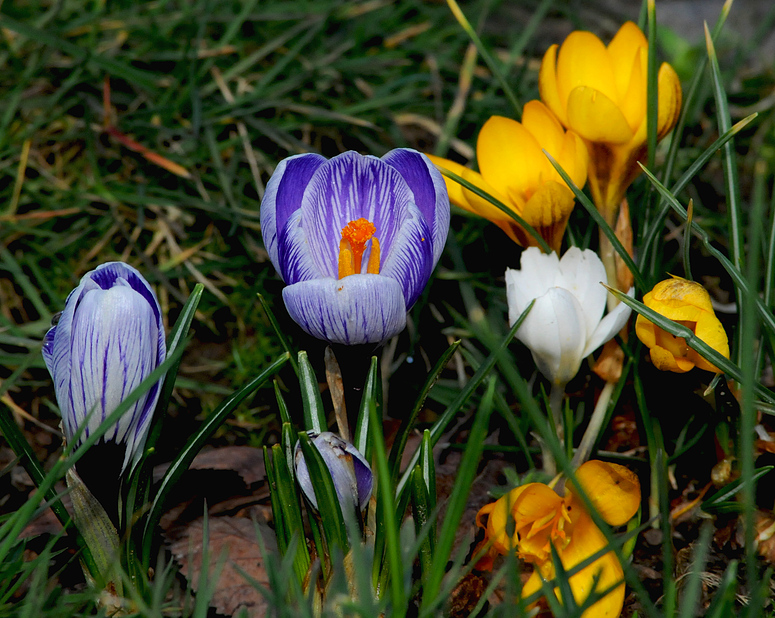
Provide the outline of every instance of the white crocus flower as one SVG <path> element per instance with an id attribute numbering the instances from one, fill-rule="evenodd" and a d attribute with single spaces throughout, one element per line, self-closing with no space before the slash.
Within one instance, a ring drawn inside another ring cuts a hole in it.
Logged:
<path id="1" fill-rule="evenodd" d="M 607 284 L 606 270 L 597 254 L 590 250 L 570 248 L 560 260 L 556 253 L 545 254 L 535 247 L 530 247 L 521 254 L 521 270 L 507 269 L 506 278 L 509 321 L 513 325 L 534 298 L 536 302 L 515 335 L 530 349 L 538 369 L 557 387 L 564 387 L 577 373 L 583 359 L 621 330 L 630 316 L 630 308 L 622 302 L 603 318 L 608 292 L 602 284 Z"/>

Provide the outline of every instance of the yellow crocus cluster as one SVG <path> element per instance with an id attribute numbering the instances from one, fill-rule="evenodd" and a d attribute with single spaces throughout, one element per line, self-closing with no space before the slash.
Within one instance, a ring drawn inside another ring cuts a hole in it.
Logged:
<path id="1" fill-rule="evenodd" d="M 559 252 L 562 237 L 574 204 L 573 195 L 549 162 L 543 151 L 551 155 L 580 189 L 589 178 L 590 189 L 596 206 L 612 227 L 627 187 L 641 171 L 638 162 L 645 160 L 647 136 L 647 39 L 634 23 L 626 22 L 607 47 L 592 33 L 581 31 L 571 33 L 561 47 L 553 44 L 544 55 L 539 74 L 539 89 L 542 101 L 531 101 L 524 106 L 522 122 L 498 116 L 491 117 L 481 129 L 476 148 L 478 173 L 447 159 L 430 157 L 439 167 L 451 171 L 503 203 L 536 229 L 552 250 Z M 451 203 L 491 220 L 522 246 L 538 246 L 537 242 L 509 216 L 485 199 L 445 177 Z M 660 67 L 658 81 L 658 139 L 664 137 L 676 123 L 681 104 L 681 87 L 675 71 L 666 63 Z"/>

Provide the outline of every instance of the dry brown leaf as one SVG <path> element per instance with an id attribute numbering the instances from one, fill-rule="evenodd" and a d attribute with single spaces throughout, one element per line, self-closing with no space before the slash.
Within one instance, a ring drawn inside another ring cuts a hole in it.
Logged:
<path id="1" fill-rule="evenodd" d="M 266 524 L 256 523 L 246 518 L 228 517 L 209 518 L 208 527 L 209 575 L 213 574 L 218 564 L 223 564 L 211 603 L 218 612 L 227 616 L 235 615 L 241 608 L 246 608 L 249 618 L 258 618 L 268 615 L 268 603 L 258 590 L 242 576 L 242 571 L 263 586 L 268 587 L 268 577 L 256 534 L 260 532 L 266 547 L 268 559 L 279 559 L 273 532 Z M 198 591 L 202 567 L 203 539 L 203 522 L 201 518 L 188 525 L 171 532 L 170 537 L 175 536 L 169 550 L 181 568 L 181 573 L 189 579 L 194 590 Z"/>

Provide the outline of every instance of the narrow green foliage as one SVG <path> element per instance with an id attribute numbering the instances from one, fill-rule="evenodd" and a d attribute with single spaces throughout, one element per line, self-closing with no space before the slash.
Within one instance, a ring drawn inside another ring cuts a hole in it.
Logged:
<path id="1" fill-rule="evenodd" d="M 300 351 L 298 355 L 299 379 L 303 407 L 304 419 L 304 424 L 307 429 L 315 433 L 321 433 L 327 430 L 327 424 L 318 382 L 307 355 L 306 351 Z"/>
<path id="2" fill-rule="evenodd" d="M 363 389 L 363 393 L 359 413 L 356 422 L 353 444 L 357 450 L 361 453 L 367 461 L 371 461 L 371 445 L 369 424 L 370 422 L 370 406 L 374 406 L 378 410 L 382 410 L 381 393 L 381 382 L 379 378 L 379 365 L 377 356 L 371 358 L 369 371 Z"/>

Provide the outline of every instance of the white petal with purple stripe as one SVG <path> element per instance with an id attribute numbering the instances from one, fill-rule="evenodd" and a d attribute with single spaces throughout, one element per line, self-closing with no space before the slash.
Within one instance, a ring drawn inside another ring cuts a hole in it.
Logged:
<path id="1" fill-rule="evenodd" d="M 350 345 L 381 342 L 401 332 L 406 324 L 406 310 L 401 287 L 397 281 L 387 276 L 367 275 L 350 275 L 342 279 L 326 278 L 302 282 L 283 288 L 283 298 L 290 315 L 305 331 L 315 337 L 332 342 Z"/>
<path id="2" fill-rule="evenodd" d="M 65 434 L 70 442 L 85 422 L 82 439 L 88 436 L 167 356 L 160 308 L 153 292 L 140 273 L 126 264 L 114 262 L 102 265 L 83 277 L 78 287 L 69 295 L 60 320 L 46 335 L 43 350 L 44 360 L 54 380 L 57 399 L 61 410 Z M 106 440 L 126 444 L 124 468 L 140 455 L 161 387 L 161 380 L 144 394 L 102 438 Z"/>

